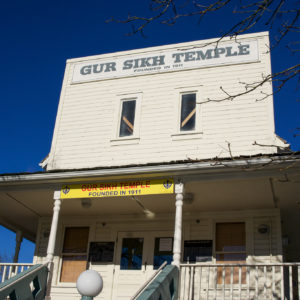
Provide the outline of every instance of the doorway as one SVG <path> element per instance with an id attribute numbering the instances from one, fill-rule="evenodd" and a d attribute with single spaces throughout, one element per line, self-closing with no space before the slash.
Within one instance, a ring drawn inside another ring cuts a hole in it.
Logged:
<path id="1" fill-rule="evenodd" d="M 118 235 L 116 251 L 116 259 L 114 275 L 113 292 L 112 300 L 126 299 L 130 299 L 139 288 L 145 283 L 164 261 L 171 263 L 173 254 L 173 232 L 167 231 L 137 231 L 135 232 L 119 232 Z"/>

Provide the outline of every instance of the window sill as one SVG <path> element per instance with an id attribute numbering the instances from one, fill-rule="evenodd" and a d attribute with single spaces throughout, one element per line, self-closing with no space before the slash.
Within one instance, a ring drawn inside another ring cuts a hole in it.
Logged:
<path id="1" fill-rule="evenodd" d="M 111 147 L 112 146 L 127 145 L 138 144 L 140 140 L 140 138 L 134 137 L 126 137 L 122 138 L 119 138 L 110 140 Z"/>
<path id="2" fill-rule="evenodd" d="M 201 139 L 204 133 L 200 132 L 196 131 L 198 132 L 182 132 L 174 134 L 171 135 L 173 141 L 182 140 L 200 139 Z"/>

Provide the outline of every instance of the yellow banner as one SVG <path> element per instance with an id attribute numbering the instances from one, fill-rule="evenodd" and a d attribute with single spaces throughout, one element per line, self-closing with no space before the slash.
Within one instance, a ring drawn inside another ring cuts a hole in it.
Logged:
<path id="1" fill-rule="evenodd" d="M 105 183 L 87 183 L 71 185 L 66 185 L 62 186 L 61 193 L 61 199 L 84 198 L 97 198 L 106 197 L 129 196 L 141 195 L 160 194 L 170 194 L 174 192 L 174 183 L 173 179 L 165 179 L 161 180 L 139 180 L 125 181 Z"/>

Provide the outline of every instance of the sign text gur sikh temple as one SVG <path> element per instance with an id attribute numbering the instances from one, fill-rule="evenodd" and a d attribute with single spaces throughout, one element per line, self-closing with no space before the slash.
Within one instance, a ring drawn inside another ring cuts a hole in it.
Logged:
<path id="1" fill-rule="evenodd" d="M 74 69 L 72 82 L 75 83 L 119 77 L 142 75 L 142 74 L 173 71 L 184 69 L 189 69 L 226 64 L 234 64 L 244 62 L 258 61 L 258 48 L 257 41 L 250 41 L 246 43 L 230 42 L 232 43 L 224 43 L 220 46 L 216 46 L 212 45 L 204 47 L 194 47 L 191 49 L 182 49 L 168 50 L 149 55 L 142 55 L 131 57 L 129 56 L 112 58 L 108 60 L 102 59 L 95 60 L 83 63 L 82 62 L 75 65 Z"/>
<path id="2" fill-rule="evenodd" d="M 156 180 L 146 180 L 124 181 L 119 182 L 97 183 L 84 183 L 80 184 L 66 185 L 62 186 L 61 191 L 61 199 L 84 198 L 96 198 L 109 197 L 126 196 L 143 195 L 166 194 L 172 194 L 174 191 L 174 181 L 171 179 L 158 179 Z"/>

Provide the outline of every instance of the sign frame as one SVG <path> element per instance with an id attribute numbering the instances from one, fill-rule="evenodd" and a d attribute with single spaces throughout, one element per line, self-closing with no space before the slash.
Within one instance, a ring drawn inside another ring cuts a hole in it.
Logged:
<path id="1" fill-rule="evenodd" d="M 259 61 L 258 39 L 251 39 L 225 42 L 215 42 L 205 45 L 194 44 L 194 46 L 169 49 L 144 53 L 138 53 L 135 55 L 122 55 L 89 60 L 82 62 L 75 63 L 72 76 L 71 83 L 72 84 L 94 81 L 151 74 L 193 69 L 216 66 L 237 64 L 253 62 Z"/>
<path id="2" fill-rule="evenodd" d="M 95 198 L 114 197 L 139 196 L 144 195 L 167 194 L 174 194 L 174 179 L 167 179 L 155 179 L 135 180 L 127 181 L 105 182 L 92 183 L 70 184 L 66 184 L 61 187 L 60 196 L 61 199 Z"/>

